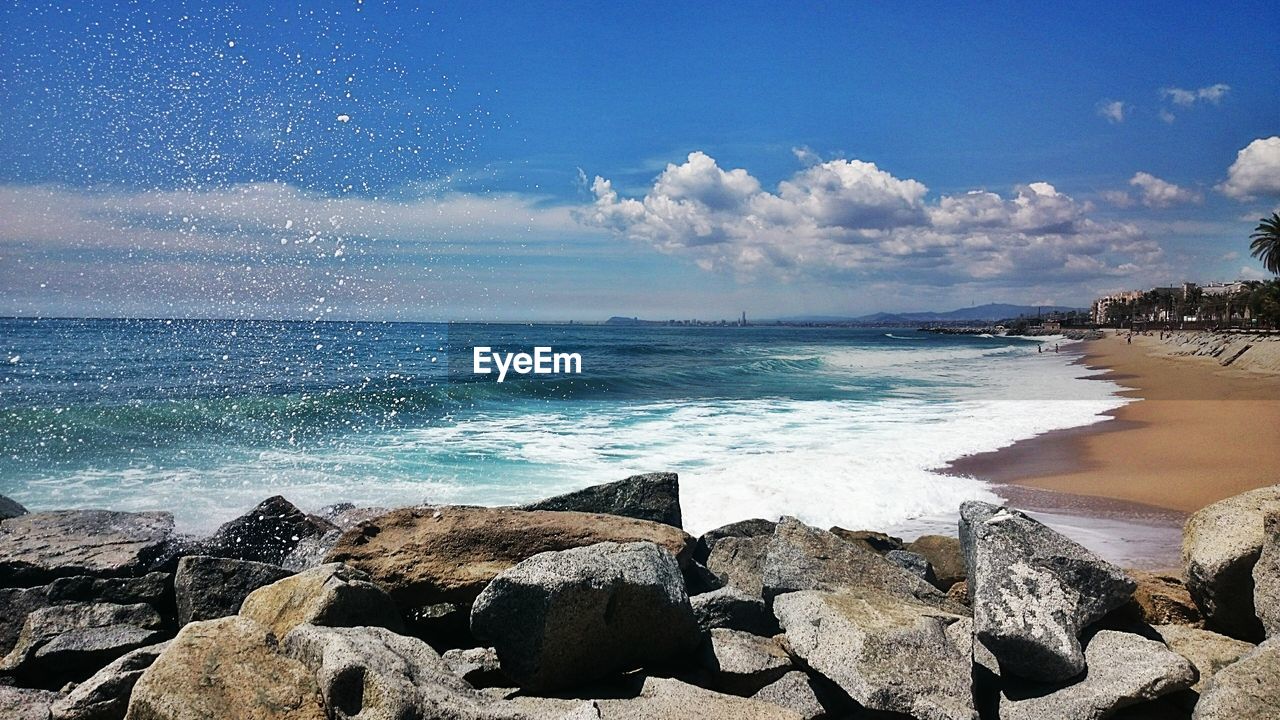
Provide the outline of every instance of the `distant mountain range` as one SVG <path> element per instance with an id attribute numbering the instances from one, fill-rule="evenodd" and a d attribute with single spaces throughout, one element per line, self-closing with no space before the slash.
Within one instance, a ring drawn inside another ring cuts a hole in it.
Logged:
<path id="1" fill-rule="evenodd" d="M 942 312 L 933 311 L 898 313 L 887 313 L 883 312 L 853 317 L 823 316 L 795 316 L 779 318 L 785 322 L 821 322 L 844 323 L 890 324 L 911 324 L 927 322 L 963 322 L 994 321 L 1025 316 L 1047 315 L 1053 313 L 1062 313 L 1085 309 L 1062 306 L 1037 306 L 991 303 L 982 305 Z"/>

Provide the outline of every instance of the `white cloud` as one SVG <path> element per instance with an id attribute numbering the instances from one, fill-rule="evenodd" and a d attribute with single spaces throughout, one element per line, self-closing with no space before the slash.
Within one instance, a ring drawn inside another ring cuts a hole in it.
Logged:
<path id="1" fill-rule="evenodd" d="M 807 146 L 792 147 L 792 152 L 798 161 L 805 166 L 811 166 L 822 162 L 820 155 Z"/>
<path id="2" fill-rule="evenodd" d="M 1189 107 L 1201 101 L 1217 105 L 1228 94 L 1231 89 L 1229 85 L 1222 83 L 1212 85 L 1195 89 L 1185 89 L 1174 87 L 1166 87 L 1161 89 L 1161 95 L 1175 104 L 1184 107 Z"/>
<path id="3" fill-rule="evenodd" d="M 1159 118 L 1166 124 L 1171 124 L 1176 121 L 1176 115 L 1170 111 L 1162 108 L 1158 113 Z"/>
<path id="4" fill-rule="evenodd" d="M 1242 266 L 1238 275 L 1238 279 L 1243 280 L 1268 280 L 1273 279 L 1274 275 L 1252 266 Z"/>
<path id="5" fill-rule="evenodd" d="M 1135 201 L 1129 193 L 1121 190 L 1108 190 L 1100 192 L 1100 197 L 1108 203 L 1117 207 L 1126 208 L 1133 206 Z"/>
<path id="6" fill-rule="evenodd" d="M 1143 203 L 1149 207 L 1158 208 L 1164 208 L 1179 204 L 1203 202 L 1203 197 L 1200 193 L 1166 181 L 1145 172 L 1138 172 L 1130 179 L 1129 184 L 1139 189 Z"/>
<path id="7" fill-rule="evenodd" d="M 1257 197 L 1280 197 L 1280 135 L 1255 140 L 1238 152 L 1237 158 L 1229 168 L 1227 180 L 1216 187 L 1224 194 L 1238 200 L 1251 200 Z"/>
<path id="8" fill-rule="evenodd" d="M 1123 101 L 1115 100 L 1103 100 L 1098 105 L 1096 109 L 1098 114 L 1112 123 L 1121 123 L 1125 121 L 1128 107 Z"/>

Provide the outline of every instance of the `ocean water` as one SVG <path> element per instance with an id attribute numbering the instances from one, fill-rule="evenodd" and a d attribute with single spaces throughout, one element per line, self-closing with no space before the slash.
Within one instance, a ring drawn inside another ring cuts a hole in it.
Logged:
<path id="1" fill-rule="evenodd" d="M 1103 413 L 1124 403 L 1112 383 L 1081 379 L 1088 372 L 1065 355 L 1036 350 L 1065 340 L 937 335 L 907 330 L 756 327 L 694 328 L 390 323 L 0 319 L 0 491 L 33 508 L 171 509 L 182 529 L 205 533 L 272 494 L 281 493 L 306 510 L 337 502 L 390 506 L 417 503 L 512 504 L 648 471 L 679 471 L 687 529 L 696 533 L 733 520 L 791 514 L 815 525 L 878 528 L 910 533 L 951 525 L 961 500 L 997 498 L 998 486 L 933 472 L 951 459 L 1001 447 L 1044 432 L 1106 420 Z M 583 357 L 582 375 L 508 377 L 504 383 L 470 373 L 472 346 L 512 350 L 548 345 Z"/>

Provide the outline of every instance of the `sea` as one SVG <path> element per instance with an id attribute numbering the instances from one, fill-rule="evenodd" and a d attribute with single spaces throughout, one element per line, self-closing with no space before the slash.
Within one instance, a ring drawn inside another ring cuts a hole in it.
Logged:
<path id="1" fill-rule="evenodd" d="M 2 319 L 0 323 L 0 491 L 33 509 L 90 508 L 172 511 L 181 530 L 203 534 L 277 493 L 309 511 L 340 502 L 389 507 L 423 503 L 511 505 L 645 472 L 678 472 L 686 528 L 695 534 L 737 519 L 793 515 L 813 525 L 880 529 L 907 535 L 954 528 L 958 505 L 966 499 L 999 500 L 1000 486 L 938 472 L 950 461 L 1054 430 L 1108 421 L 1107 412 L 1127 402 L 1112 382 L 1089 379 L 1064 338 L 937 334 L 909 329 L 760 326 L 688 327 L 591 325 L 72 319 Z M 473 347 L 515 352 L 545 346 L 582 356 L 582 374 L 506 376 L 473 374 Z"/>

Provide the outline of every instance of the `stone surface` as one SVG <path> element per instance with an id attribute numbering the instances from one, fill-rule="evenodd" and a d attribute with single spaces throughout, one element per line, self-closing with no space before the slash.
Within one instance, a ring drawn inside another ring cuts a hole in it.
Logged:
<path id="1" fill-rule="evenodd" d="M 1221 669 L 1231 664 L 1254 649 L 1255 645 L 1206 630 L 1179 625 L 1158 625 L 1153 628 L 1170 649 L 1190 661 L 1197 671 L 1199 678 L 1191 689 L 1201 693 L 1212 677 Z"/>
<path id="2" fill-rule="evenodd" d="M 972 602 L 977 638 L 996 656 L 1002 673 L 1042 682 L 1061 682 L 1081 673 L 1086 665 L 1080 642 L 1081 631 L 1130 599 L 1136 584 L 1121 569 L 1101 559 L 1083 547 L 1020 512 L 972 500 L 960 506 L 960 538 L 969 570 L 968 588 Z"/>
<path id="3" fill-rule="evenodd" d="M 453 672 L 474 687 L 480 688 L 491 687 L 509 687 L 513 684 L 502 672 L 496 651 L 492 648 L 459 648 L 446 651 L 440 656 Z"/>
<path id="4" fill-rule="evenodd" d="M 806 720 L 817 720 L 827 715 L 827 710 L 820 700 L 818 688 L 806 673 L 794 670 L 788 672 L 777 680 L 761 689 L 753 695 L 752 699 L 777 705 L 795 713 Z"/>
<path id="5" fill-rule="evenodd" d="M 925 557 L 933 568 L 936 578 L 936 586 L 945 591 L 966 578 L 967 574 L 959 538 L 940 535 L 923 535 L 915 540 L 905 545 L 905 549 Z"/>
<path id="6" fill-rule="evenodd" d="M 1198 720 L 1274 720 L 1280 717 L 1280 640 L 1272 639 L 1263 643 L 1236 662 L 1220 670 L 1211 680 L 1202 692 L 1193 717 Z"/>
<path id="7" fill-rule="evenodd" d="M 119 720 L 125 716 L 130 695 L 134 686 L 143 673 L 169 644 L 166 642 L 133 650 L 112 662 L 56 701 L 51 708 L 52 720 Z"/>
<path id="8" fill-rule="evenodd" d="M 947 613 L 921 602 L 871 590 L 859 596 L 810 591 L 788 593 L 775 598 L 774 609 L 792 649 L 807 665 L 831 680 L 863 706 L 875 710 L 909 714 L 922 720 L 976 719 L 971 685 L 972 625 L 970 619 Z"/>
<path id="9" fill-rule="evenodd" d="M 298 572 L 323 565 L 327 556 L 336 545 L 342 534 L 343 529 L 333 529 L 321 535 L 302 538 L 295 547 L 284 556 L 280 563 L 281 567 L 294 572 Z"/>
<path id="10" fill-rule="evenodd" d="M 0 685 L 0 716 L 6 720 L 49 720 L 51 705 L 61 697 L 60 693 L 44 690 L 4 686 Z"/>
<path id="11" fill-rule="evenodd" d="M 781 678 L 787 671 L 792 669 L 792 663 L 786 651 L 774 639 L 757 636 L 741 631 L 718 628 L 710 631 L 700 653 L 700 663 L 711 675 L 713 688 L 719 691 L 742 696 L 750 696 L 765 686 Z"/>
<path id="12" fill-rule="evenodd" d="M 48 583 L 56 577 L 86 575 L 102 577 L 143 574 L 165 559 L 174 547 L 172 514 L 162 512 L 132 513 L 100 510 L 68 510 L 20 515 L 0 523 L 0 586 L 31 586 Z"/>
<path id="13" fill-rule="evenodd" d="M 835 526 L 828 530 L 840 539 L 860 545 L 879 554 L 884 554 L 890 551 L 903 549 L 904 545 L 902 539 L 882 532 L 866 530 L 849 530 Z"/>
<path id="14" fill-rule="evenodd" d="M 333 524 L 338 529 L 344 531 L 362 522 L 390 512 L 390 508 L 380 507 L 357 506 L 351 503 L 339 503 L 321 508 L 315 514 Z"/>
<path id="15" fill-rule="evenodd" d="M 526 511 L 498 508 L 442 507 L 398 509 L 359 525 L 345 533 L 328 557 L 328 562 L 342 562 L 366 572 L 392 595 L 400 607 L 406 609 L 449 602 L 468 606 L 492 578 L 517 563 L 540 552 L 560 550 L 608 541 L 617 542 L 652 541 L 675 555 L 683 566 L 691 554 L 693 539 L 681 530 L 659 523 L 607 515 L 556 511 Z"/>
<path id="16" fill-rule="evenodd" d="M 595 486 L 525 505 L 521 509 L 528 510 L 573 511 L 621 516 L 666 524 L 678 528 L 682 528 L 682 516 L 679 495 L 678 477 L 676 473 L 662 472 L 635 475 L 616 482 Z"/>
<path id="17" fill-rule="evenodd" d="M 655 544 L 645 543 L 605 543 L 536 555 L 497 575 L 476 600 L 471 613 L 471 630 L 478 640 L 496 649 L 504 672 L 523 688 L 537 690 L 564 688 L 620 671 L 662 663 L 692 652 L 699 642 L 699 634 L 675 557 Z"/>
<path id="18" fill-rule="evenodd" d="M 735 588 L 746 594 L 758 597 L 763 597 L 763 563 L 766 550 L 771 540 L 771 535 L 743 537 L 730 536 L 719 539 L 714 545 L 706 562 L 707 569 L 717 577 L 723 586 Z"/>
<path id="19" fill-rule="evenodd" d="M 28 514 L 27 509 L 19 503 L 4 495 L 0 495 L 0 521 Z"/>
<path id="20" fill-rule="evenodd" d="M 1046 718 L 1070 718 L 1074 720 L 1101 720 L 1120 708 L 1151 700 L 1166 694 L 1190 687 L 1196 678 L 1196 671 L 1186 659 L 1165 647 L 1163 643 L 1132 634 L 1102 629 L 1090 639 L 1085 651 L 1089 670 L 1082 680 L 1048 692 L 1041 689 L 1006 690 L 999 703 L 999 717 L 1003 720 L 1042 720 Z"/>
<path id="21" fill-rule="evenodd" d="M 716 543 L 723 538 L 734 537 L 744 538 L 749 537 L 771 536 L 774 532 L 776 525 L 775 521 L 756 518 L 732 523 L 714 529 L 705 533 L 698 538 L 694 553 L 695 559 L 699 562 L 706 563 Z"/>
<path id="22" fill-rule="evenodd" d="M 705 631 L 715 628 L 724 628 L 743 631 L 764 636 L 772 636 L 778 629 L 776 620 L 760 597 L 748 594 L 734 587 L 725 587 L 714 591 L 691 597 L 691 606 L 700 628 Z"/>
<path id="23" fill-rule="evenodd" d="M 39 608 L 28 615 L 15 646 L 0 663 L 0 674 L 9 674 L 22 679 L 27 684 L 53 689 L 69 681 L 82 680 L 114 659 L 134 649 L 156 643 L 163 638 L 162 619 L 152 606 L 144 604 L 123 605 L 107 603 L 72 603 Z"/>
<path id="24" fill-rule="evenodd" d="M 236 614 L 245 598 L 254 590 L 289 576 L 291 572 L 278 566 L 250 561 L 204 556 L 188 556 L 180 559 L 174 578 L 178 626 L 194 621 L 215 619 Z"/>
<path id="25" fill-rule="evenodd" d="M 1191 595 L 1204 614 L 1207 628 L 1244 640 L 1259 641 L 1264 635 L 1262 624 L 1256 616 L 1253 600 L 1253 567 L 1260 554 L 1264 538 L 1264 518 L 1269 512 L 1280 511 L 1280 484 L 1254 490 L 1212 504 L 1191 515 L 1184 528 L 1182 554 L 1187 573 L 1187 584 Z"/>
<path id="26" fill-rule="evenodd" d="M 1176 624 L 1201 627 L 1204 621 L 1184 582 L 1177 574 L 1170 572 L 1151 572 L 1133 569 L 1126 571 L 1137 585 L 1132 599 L 1116 611 L 1117 616 L 1125 620 L 1154 625 Z"/>
<path id="27" fill-rule="evenodd" d="M 247 513 L 222 525 L 203 545 L 205 550 L 201 554 L 280 565 L 283 560 L 304 538 L 319 537 L 337 527 L 320 517 L 305 514 L 282 496 L 274 496 L 265 500 Z"/>
<path id="28" fill-rule="evenodd" d="M 1280 511 L 1269 513 L 1264 522 L 1264 540 L 1259 557 L 1252 571 L 1254 583 L 1254 605 L 1257 617 L 1261 623 L 1267 639 L 1280 636 Z"/>
<path id="29" fill-rule="evenodd" d="M 938 584 L 935 572 L 932 566 L 926 558 L 920 554 L 905 550 L 890 550 L 884 554 L 885 559 L 915 575 L 936 588 Z"/>
<path id="30" fill-rule="evenodd" d="M 775 704 L 713 692 L 672 679 L 650 677 L 644 680 L 642 692 L 635 698 L 608 700 L 595 700 L 595 704 L 600 720 L 670 720 L 674 718 L 712 718 L 728 720 L 799 720 L 800 714 Z M 577 715 L 565 720 L 576 720 L 590 715 Z"/>
<path id="31" fill-rule="evenodd" d="M 276 651 L 277 639 L 263 626 L 241 616 L 187 624 L 135 684 L 129 703 L 127 720 L 209 720 L 213 718 L 235 718 L 239 720 L 329 720 L 313 672 L 301 663 Z"/>
<path id="32" fill-rule="evenodd" d="M 77 602 L 106 602 L 122 604 L 147 603 L 156 608 L 167 608 L 170 604 L 169 575 L 161 571 L 137 577 L 101 578 L 82 576 L 58 578 L 46 585 L 27 588 L 0 588 L 0 625 L 0 657 L 8 653 L 16 642 L 28 614 L 42 607 Z"/>
<path id="33" fill-rule="evenodd" d="M 282 638 L 298 625 L 305 623 L 330 627 L 377 626 L 399 631 L 403 626 L 402 620 L 390 597 L 364 573 L 337 563 L 320 566 L 254 590 L 241 604 L 239 615 L 257 622 L 273 632 L 277 638 Z"/>

